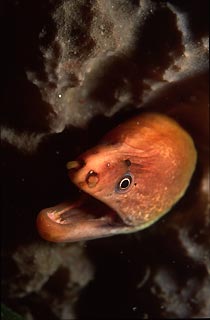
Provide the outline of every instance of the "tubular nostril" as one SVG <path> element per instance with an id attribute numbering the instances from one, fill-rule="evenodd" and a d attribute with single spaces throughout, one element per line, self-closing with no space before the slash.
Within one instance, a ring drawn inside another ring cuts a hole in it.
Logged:
<path id="1" fill-rule="evenodd" d="M 77 169 L 77 170 L 80 169 L 85 166 L 85 164 L 84 160 L 76 160 L 74 161 L 69 161 L 66 165 L 66 167 L 68 170 Z"/>
<path id="2" fill-rule="evenodd" d="M 87 174 L 86 181 L 86 182 L 90 188 L 92 188 L 96 186 L 99 180 L 99 177 L 97 173 L 92 170 Z"/>

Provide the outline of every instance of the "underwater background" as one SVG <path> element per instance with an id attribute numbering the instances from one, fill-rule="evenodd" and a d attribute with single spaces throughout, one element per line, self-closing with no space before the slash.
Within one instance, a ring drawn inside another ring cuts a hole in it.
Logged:
<path id="1" fill-rule="evenodd" d="M 29 0 L 5 1 L 1 3 L 2 62 L 1 143 L 2 148 L 1 169 L 2 198 L 1 202 L 2 232 L 2 319 L 20 319 L 13 312 L 28 320 L 43 319 L 105 319 L 122 318 L 133 319 L 210 317 L 210 255 L 209 172 L 208 41 L 209 1 L 183 0 L 160 1 L 148 0 Z M 190 185 L 185 195 L 166 216 L 149 228 L 136 233 L 83 242 L 55 244 L 41 239 L 36 228 L 36 217 L 40 210 L 66 200 L 74 200 L 79 191 L 69 180 L 66 169 L 66 163 L 97 143 L 104 134 L 122 121 L 145 110 L 158 112 L 169 115 L 181 124 L 193 138 L 198 154 L 197 166 Z"/>

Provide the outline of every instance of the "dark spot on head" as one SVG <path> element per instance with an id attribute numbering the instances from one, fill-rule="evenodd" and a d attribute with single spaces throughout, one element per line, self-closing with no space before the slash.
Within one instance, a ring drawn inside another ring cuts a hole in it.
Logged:
<path id="1" fill-rule="evenodd" d="M 131 166 L 131 161 L 128 159 L 126 159 L 125 162 L 128 167 Z"/>

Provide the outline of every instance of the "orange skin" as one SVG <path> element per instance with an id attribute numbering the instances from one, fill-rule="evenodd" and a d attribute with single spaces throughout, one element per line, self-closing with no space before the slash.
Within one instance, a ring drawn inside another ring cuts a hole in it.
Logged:
<path id="1" fill-rule="evenodd" d="M 134 232 L 145 228 L 152 224 L 169 211 L 174 204 L 183 196 L 188 186 L 196 164 L 197 154 L 192 139 L 175 121 L 164 115 L 153 113 L 145 113 L 133 118 L 117 127 L 108 133 L 97 146 L 85 152 L 75 161 L 69 163 L 69 175 L 72 182 L 85 193 L 84 198 L 75 203 L 64 203 L 54 207 L 42 210 L 39 214 L 37 220 L 38 229 L 42 237 L 49 241 L 66 242 L 93 239 L 123 233 Z M 94 199 L 100 200 L 94 203 Z"/>

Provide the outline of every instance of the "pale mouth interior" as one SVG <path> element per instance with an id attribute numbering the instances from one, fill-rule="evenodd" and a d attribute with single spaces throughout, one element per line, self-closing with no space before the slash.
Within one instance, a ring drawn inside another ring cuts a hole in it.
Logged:
<path id="1" fill-rule="evenodd" d="M 73 205 L 72 203 L 65 203 L 57 206 L 53 208 L 55 210 L 50 210 L 47 214 L 50 219 L 57 223 L 62 225 L 75 224 L 82 221 L 90 221 L 97 220 L 116 227 L 120 226 L 118 227 L 127 226 L 117 213 L 112 209 L 98 200 L 90 196 L 85 194 L 84 196 L 84 200 Z"/>

